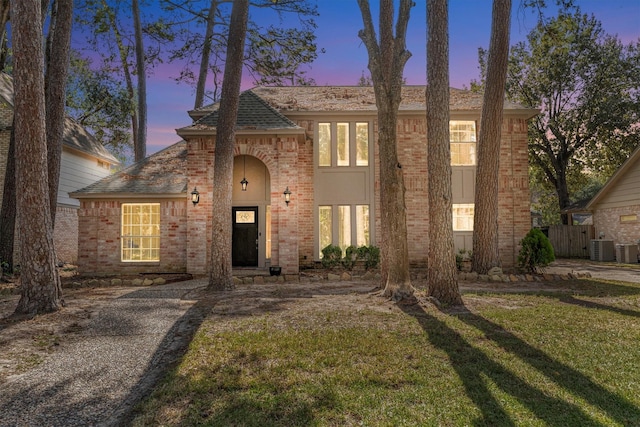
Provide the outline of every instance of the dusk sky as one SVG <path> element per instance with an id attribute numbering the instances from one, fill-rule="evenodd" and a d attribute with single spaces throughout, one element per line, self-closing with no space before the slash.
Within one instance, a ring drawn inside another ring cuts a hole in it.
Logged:
<path id="1" fill-rule="evenodd" d="M 368 75 L 366 49 L 357 35 L 362 26 L 362 20 L 356 0 L 318 0 L 317 35 L 317 47 L 324 50 L 308 72 L 318 85 L 356 85 L 362 73 Z M 468 87 L 471 80 L 479 77 L 477 53 L 479 47 L 488 48 L 491 19 L 491 0 L 450 0 L 449 20 L 450 50 L 450 86 L 459 88 Z M 148 82 L 148 136 L 147 153 L 151 154 L 180 140 L 174 129 L 190 125 L 190 120 L 187 111 L 193 107 L 194 98 L 191 87 L 176 84 L 172 78 L 178 74 L 178 65 L 166 64 L 155 69 Z M 626 44 L 640 39 L 640 0 L 576 0 L 582 11 L 594 15 L 601 22 L 606 33 L 615 34 Z M 407 48 L 413 54 L 405 68 L 405 77 L 408 84 L 426 84 L 426 1 L 415 0 L 416 6 L 412 8 L 407 37 Z M 512 0 L 513 4 L 511 32 L 511 44 L 524 40 L 535 24 L 536 18 L 532 11 L 520 8 L 521 0 Z M 247 76 L 243 90 L 253 86 Z M 373 0 L 371 6 L 373 13 L 378 7 L 377 2 Z M 550 9 L 547 15 L 551 15 L 555 9 Z"/>

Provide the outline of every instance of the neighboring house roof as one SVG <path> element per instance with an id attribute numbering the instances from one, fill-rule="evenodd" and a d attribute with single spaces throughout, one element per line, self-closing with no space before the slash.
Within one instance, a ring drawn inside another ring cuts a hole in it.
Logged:
<path id="1" fill-rule="evenodd" d="M 281 112 L 354 111 L 376 111 L 375 93 L 372 86 L 285 86 L 283 87 L 256 87 L 250 90 L 276 110 Z M 483 95 L 472 91 L 450 88 L 450 110 L 455 111 L 480 111 L 482 107 Z M 399 109 L 403 111 L 426 111 L 426 86 L 402 86 L 402 99 Z M 538 110 L 528 108 L 516 103 L 505 101 L 504 110 L 517 110 L 530 115 L 537 114 Z M 201 117 L 210 111 L 219 107 L 218 103 L 190 111 L 190 115 L 195 118 Z"/>
<path id="2" fill-rule="evenodd" d="M 630 156 L 620 167 L 601 189 L 589 202 L 585 207 L 589 210 L 593 210 L 598 203 L 601 202 L 604 197 L 612 191 L 620 180 L 635 167 L 640 169 L 640 146 L 638 146 Z"/>
<path id="3" fill-rule="evenodd" d="M 112 164 L 119 164 L 120 162 L 92 135 L 83 127 L 74 120 L 70 118 L 65 118 L 65 127 L 63 139 L 63 146 L 73 149 L 106 161 Z M 0 73 L 0 98 L 13 108 L 14 89 L 12 77 L 4 73 Z"/>
<path id="4" fill-rule="evenodd" d="M 581 213 L 588 212 L 587 206 L 591 199 L 582 199 L 575 202 L 569 204 L 566 208 L 562 209 L 562 213 Z"/>
<path id="5" fill-rule="evenodd" d="M 132 165 L 121 171 L 106 177 L 84 188 L 70 194 L 73 198 L 92 198 L 115 193 L 123 197 L 131 196 L 138 197 L 142 195 L 171 196 L 186 194 L 187 184 L 186 170 L 187 152 L 186 141 L 180 141 Z"/>

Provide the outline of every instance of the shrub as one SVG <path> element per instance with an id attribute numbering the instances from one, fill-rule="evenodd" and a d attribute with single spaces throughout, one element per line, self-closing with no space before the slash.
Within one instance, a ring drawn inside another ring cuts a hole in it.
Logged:
<path id="1" fill-rule="evenodd" d="M 342 250 L 339 246 L 335 246 L 330 244 L 321 250 L 323 257 L 321 261 L 322 265 L 326 268 L 330 268 L 336 266 L 341 261 L 342 255 Z"/>
<path id="2" fill-rule="evenodd" d="M 518 258 L 518 266 L 532 273 L 535 273 L 538 267 L 544 267 L 555 260 L 554 250 L 548 238 L 538 228 L 532 228 L 521 241 L 522 248 L 521 249 Z"/>
<path id="3" fill-rule="evenodd" d="M 357 258 L 364 260 L 366 269 L 375 268 L 377 267 L 380 261 L 380 249 L 375 246 L 362 246 L 357 249 Z"/>
<path id="4" fill-rule="evenodd" d="M 351 245 L 346 248 L 345 252 L 345 256 L 342 261 L 343 265 L 348 269 L 351 269 L 355 263 L 357 258 L 358 258 L 358 252 L 356 247 L 352 245 Z"/>
<path id="5" fill-rule="evenodd" d="M 470 261 L 472 258 L 472 250 L 460 249 L 458 253 L 458 254 L 455 255 L 456 261 L 456 266 L 458 271 L 461 271 L 463 266 L 462 262 L 466 261 Z"/>

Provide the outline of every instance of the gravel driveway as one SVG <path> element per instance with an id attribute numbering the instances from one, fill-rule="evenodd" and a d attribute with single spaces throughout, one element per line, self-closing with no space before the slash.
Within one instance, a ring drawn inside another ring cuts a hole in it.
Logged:
<path id="1" fill-rule="evenodd" d="M 195 294 L 207 284 L 203 281 L 193 280 L 149 288 L 139 288 L 114 299 L 93 316 L 76 341 L 63 345 L 42 363 L 24 374 L 11 377 L 2 387 L 0 394 L 0 426 L 104 426 L 119 425 L 131 407 L 147 394 L 169 365 L 178 358 L 205 314 L 197 306 Z"/>

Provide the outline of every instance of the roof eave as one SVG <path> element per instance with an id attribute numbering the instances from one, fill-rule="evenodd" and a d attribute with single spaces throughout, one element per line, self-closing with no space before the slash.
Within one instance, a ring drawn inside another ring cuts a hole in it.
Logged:
<path id="1" fill-rule="evenodd" d="M 618 169 L 599 191 L 596 194 L 586 206 L 586 209 L 590 210 L 594 210 L 594 207 L 602 198 L 615 184 L 626 172 L 636 161 L 640 161 L 640 145 L 635 150 L 629 157 Z"/>
<path id="2" fill-rule="evenodd" d="M 235 132 L 236 135 L 248 136 L 252 136 L 269 134 L 278 136 L 281 135 L 292 135 L 305 136 L 305 130 L 299 126 L 295 128 L 281 128 L 273 129 L 269 128 L 261 129 L 237 129 Z M 181 137 L 185 139 L 188 137 L 211 136 L 217 135 L 217 129 L 212 127 L 204 129 L 194 129 L 186 127 L 188 128 L 184 128 L 176 129 L 177 134 Z"/>
<path id="3" fill-rule="evenodd" d="M 111 193 L 88 193 L 74 192 L 69 194 L 70 197 L 78 200 L 85 199 L 98 199 L 102 200 L 125 199 L 129 200 L 132 199 L 176 199 L 187 198 L 187 192 L 175 193 L 117 193 L 119 192 Z"/>

